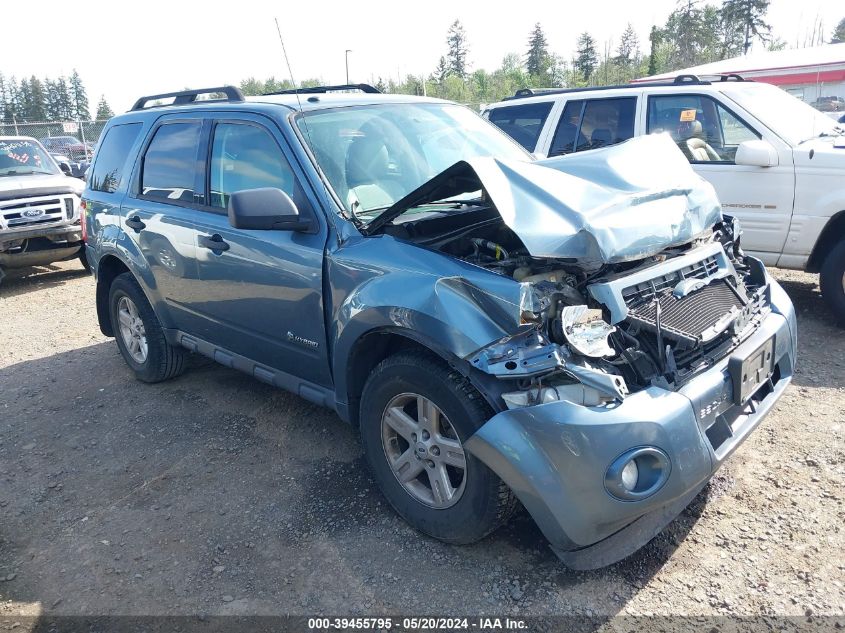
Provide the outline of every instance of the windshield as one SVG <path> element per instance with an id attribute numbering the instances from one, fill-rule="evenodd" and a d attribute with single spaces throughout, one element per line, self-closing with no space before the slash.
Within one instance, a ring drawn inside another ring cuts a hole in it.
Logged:
<path id="1" fill-rule="evenodd" d="M 823 134 L 837 134 L 837 123 L 807 104 L 773 85 L 755 83 L 747 86 L 732 85 L 730 90 L 724 90 L 725 94 L 755 116 L 779 136 L 793 145 Z"/>
<path id="2" fill-rule="evenodd" d="M 347 211 L 369 219 L 458 161 L 480 156 L 525 161 L 531 157 L 498 129 L 465 107 L 452 104 L 415 103 L 365 106 L 321 110 L 302 113 L 297 117 L 297 125 L 330 184 Z"/>
<path id="3" fill-rule="evenodd" d="M 0 140 L 0 177 L 36 174 L 55 174 L 60 173 L 53 160 L 41 146 L 34 141 L 19 139 L 13 140 Z"/>

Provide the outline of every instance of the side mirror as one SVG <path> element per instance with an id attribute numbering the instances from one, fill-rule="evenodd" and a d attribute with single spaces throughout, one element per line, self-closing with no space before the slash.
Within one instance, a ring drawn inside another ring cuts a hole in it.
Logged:
<path id="1" fill-rule="evenodd" d="M 769 167 L 779 165 L 779 159 L 777 151 L 771 144 L 763 140 L 752 140 L 739 143 L 735 157 L 735 164 L 740 165 L 763 167 Z"/>
<path id="2" fill-rule="evenodd" d="M 59 162 L 58 165 L 60 169 L 66 177 L 67 176 L 72 176 L 72 170 L 70 166 L 65 162 Z"/>
<path id="3" fill-rule="evenodd" d="M 306 231 L 312 228 L 311 219 L 302 216 L 293 200 L 284 192 L 277 188 L 259 188 L 234 192 L 230 195 L 228 203 L 228 216 L 230 224 L 235 228 L 243 229 L 266 230 Z"/>

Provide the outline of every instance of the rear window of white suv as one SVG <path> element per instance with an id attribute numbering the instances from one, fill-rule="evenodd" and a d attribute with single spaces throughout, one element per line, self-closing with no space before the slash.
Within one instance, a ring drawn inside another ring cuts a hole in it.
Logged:
<path id="1" fill-rule="evenodd" d="M 514 139 L 528 151 L 534 151 L 541 132 L 552 107 L 553 102 L 537 102 L 510 106 L 506 106 L 493 109 L 489 114 L 489 120 Z"/>

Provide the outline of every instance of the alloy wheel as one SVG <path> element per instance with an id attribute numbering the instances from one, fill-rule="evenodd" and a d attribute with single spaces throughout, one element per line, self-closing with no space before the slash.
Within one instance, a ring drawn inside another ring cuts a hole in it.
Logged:
<path id="1" fill-rule="evenodd" d="M 120 334 L 127 351 L 135 362 L 142 364 L 147 360 L 148 348 L 144 325 L 136 305 L 129 297 L 123 296 L 119 299 L 117 308 Z"/>
<path id="2" fill-rule="evenodd" d="M 406 492 L 421 503 L 436 509 L 448 508 L 458 502 L 464 491 L 466 480 L 466 459 L 460 438 L 446 416 L 434 402 L 419 394 L 404 393 L 394 397 L 385 408 L 381 422 L 382 441 L 384 452 L 393 473 Z"/>

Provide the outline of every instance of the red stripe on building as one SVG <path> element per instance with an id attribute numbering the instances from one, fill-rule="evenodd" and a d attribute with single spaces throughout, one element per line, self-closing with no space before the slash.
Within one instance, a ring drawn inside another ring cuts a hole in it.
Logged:
<path id="1" fill-rule="evenodd" d="M 837 70 L 774 75 L 758 75 L 747 78 L 764 83 L 769 83 L 775 85 L 785 85 L 806 84 L 825 83 L 845 81 L 845 69 L 841 70 Z"/>

